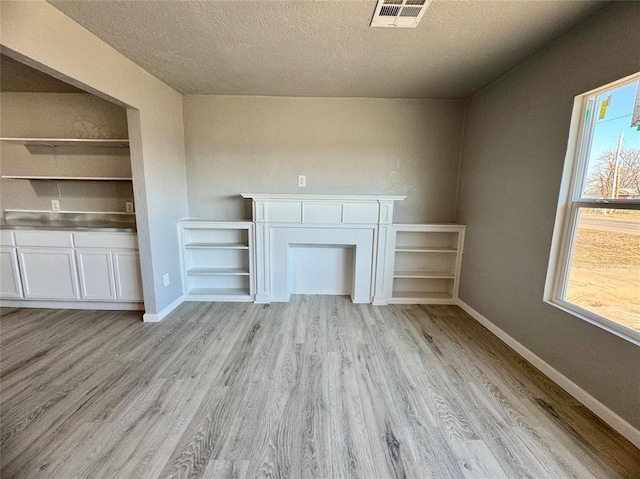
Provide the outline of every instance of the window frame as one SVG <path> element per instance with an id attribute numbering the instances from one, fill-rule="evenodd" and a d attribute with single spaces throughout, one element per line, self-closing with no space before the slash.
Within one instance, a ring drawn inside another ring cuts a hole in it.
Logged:
<path id="1" fill-rule="evenodd" d="M 587 92 L 575 97 L 568 142 L 556 215 L 549 263 L 544 291 L 544 301 L 549 304 L 631 342 L 640 346 L 640 332 L 565 300 L 564 297 L 568 283 L 574 244 L 576 238 L 580 208 L 603 208 L 640 210 L 640 199 L 588 199 L 581 196 L 587 173 L 592 140 L 595 127 L 596 107 L 597 97 L 605 92 L 617 89 L 625 85 L 640 81 L 640 71 L 604 86 Z M 591 117 L 585 120 L 588 108 L 592 112 Z"/>

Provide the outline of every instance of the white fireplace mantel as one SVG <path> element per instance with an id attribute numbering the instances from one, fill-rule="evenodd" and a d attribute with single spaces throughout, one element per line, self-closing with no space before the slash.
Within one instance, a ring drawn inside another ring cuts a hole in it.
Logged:
<path id="1" fill-rule="evenodd" d="M 309 194 L 270 194 L 258 193 L 252 194 L 244 193 L 240 195 L 246 199 L 262 200 L 269 201 L 282 201 L 286 200 L 301 201 L 334 201 L 347 202 L 370 201 L 403 201 L 407 196 L 395 195 L 331 195 Z"/>
<path id="2" fill-rule="evenodd" d="M 326 254 L 326 247 L 350 252 L 346 254 L 335 252 L 327 256 L 328 262 L 336 258 L 348 258 L 354 262 L 348 267 L 353 276 L 349 280 L 340 282 L 348 285 L 352 301 L 362 303 L 387 304 L 391 295 L 393 260 L 393 202 L 403 200 L 406 196 L 374 195 L 321 195 L 299 194 L 262 194 L 242 194 L 243 198 L 253 200 L 253 220 L 255 224 L 256 302 L 288 301 L 292 292 L 318 294 L 324 291 L 294 291 L 295 273 L 306 269 L 293 266 L 306 260 L 296 255 L 313 255 Z M 322 273 L 318 271 L 309 271 L 310 275 L 328 274 L 340 276 L 341 273 Z M 320 278 L 325 284 L 332 281 L 331 277 Z M 314 261 L 309 261 L 310 269 Z"/>

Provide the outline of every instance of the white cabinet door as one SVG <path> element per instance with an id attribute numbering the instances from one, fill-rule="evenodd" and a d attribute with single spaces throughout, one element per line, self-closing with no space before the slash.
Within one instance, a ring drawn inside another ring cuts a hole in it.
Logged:
<path id="1" fill-rule="evenodd" d="M 0 247 L 0 298 L 23 298 L 17 259 L 16 247 Z"/>
<path id="2" fill-rule="evenodd" d="M 18 258 L 22 275 L 24 294 L 27 299 L 77 300 L 78 296 L 76 267 L 72 248 L 37 248 L 18 248 Z"/>
<path id="3" fill-rule="evenodd" d="M 142 301 L 143 297 L 142 293 L 140 264 L 138 251 L 132 250 L 113 250 L 112 253 L 115 273 L 116 293 L 116 297 L 118 301 Z"/>
<path id="4" fill-rule="evenodd" d="M 116 299 L 115 290 L 111 251 L 107 249 L 76 249 L 76 258 L 78 263 L 78 267 L 81 299 L 86 300 L 112 301 Z"/>

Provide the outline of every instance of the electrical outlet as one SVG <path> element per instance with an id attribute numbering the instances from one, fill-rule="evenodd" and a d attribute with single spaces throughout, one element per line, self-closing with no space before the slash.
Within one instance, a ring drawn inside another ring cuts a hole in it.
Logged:
<path id="1" fill-rule="evenodd" d="M 299 175 L 298 178 L 298 187 L 306 187 L 306 175 Z"/>
<path id="2" fill-rule="evenodd" d="M 51 200 L 51 207 L 52 211 L 57 212 L 61 211 L 60 210 L 60 200 Z"/>
<path id="3" fill-rule="evenodd" d="M 167 273 L 163 275 L 163 279 L 164 285 L 165 287 L 169 286 L 170 282 L 169 273 Z"/>
<path id="4" fill-rule="evenodd" d="M 125 205 L 125 212 L 128 213 L 134 213 L 134 203 L 132 202 L 126 202 Z"/>

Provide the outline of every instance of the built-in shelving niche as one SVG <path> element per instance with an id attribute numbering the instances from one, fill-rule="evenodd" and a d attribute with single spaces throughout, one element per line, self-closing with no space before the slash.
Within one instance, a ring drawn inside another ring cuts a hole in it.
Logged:
<path id="1" fill-rule="evenodd" d="M 396 234 L 395 239 L 393 282 L 391 303 L 439 303 L 452 304 L 457 301 L 460 270 L 463 247 L 465 226 L 459 225 L 423 225 L 395 224 L 394 229 Z"/>
<path id="2" fill-rule="evenodd" d="M 128 139 L 96 138 L 4 138 L 0 138 L 5 158 L 17 159 L 21 161 L 5 161 L 2 173 L 3 187 L 15 192 L 14 197 L 22 199 L 26 205 L 18 204 L 4 209 L 5 215 L 36 214 L 66 217 L 74 215 L 108 216 L 119 215 L 124 221 L 135 222 L 135 216 L 131 207 L 127 212 L 127 203 L 133 204 L 133 191 Z M 61 205 L 60 211 L 54 211 L 45 198 L 58 198 Z M 31 186 L 25 190 L 18 182 L 31 181 Z M 68 172 L 79 173 L 74 176 Z"/>
<path id="3" fill-rule="evenodd" d="M 185 298 L 195 300 L 201 299 L 223 301 L 251 301 L 253 297 L 253 263 L 252 240 L 253 223 L 247 222 L 182 221 L 180 225 L 185 291 Z"/>

